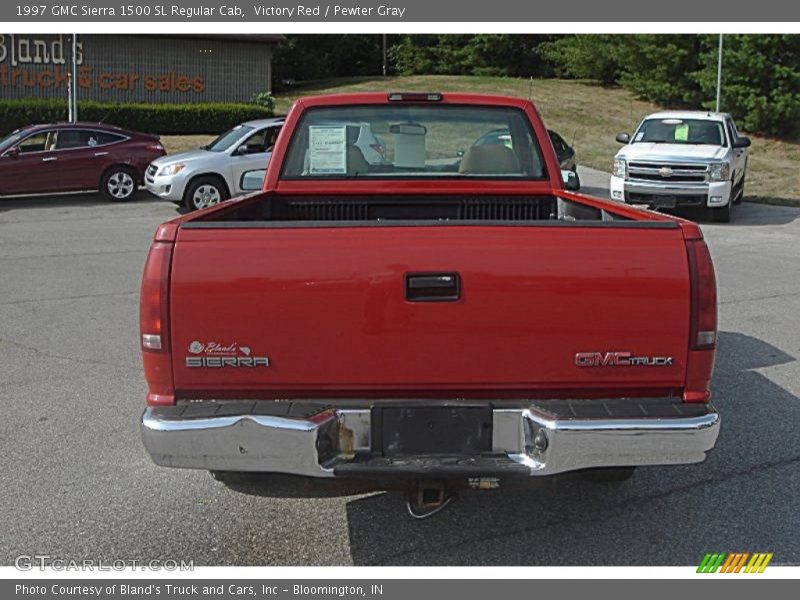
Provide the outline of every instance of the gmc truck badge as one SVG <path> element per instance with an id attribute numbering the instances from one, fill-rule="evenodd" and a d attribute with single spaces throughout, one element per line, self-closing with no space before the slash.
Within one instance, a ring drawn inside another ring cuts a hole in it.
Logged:
<path id="1" fill-rule="evenodd" d="M 673 365 L 673 357 L 669 356 L 635 356 L 630 352 L 580 352 L 575 355 L 575 365 L 581 367 L 629 366 L 669 366 Z"/>

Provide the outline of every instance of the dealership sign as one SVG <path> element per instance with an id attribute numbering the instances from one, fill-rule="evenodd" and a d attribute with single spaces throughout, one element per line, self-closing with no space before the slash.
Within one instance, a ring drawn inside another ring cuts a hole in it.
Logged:
<path id="1" fill-rule="evenodd" d="M 59 35 L 54 39 L 48 40 L 0 34 L 0 63 L 9 63 L 13 67 L 30 64 L 65 65 L 70 53 L 65 49 L 70 42 L 65 42 L 64 35 Z M 83 64 L 83 47 L 80 41 L 76 43 L 77 49 L 77 65 Z"/>
<path id="2" fill-rule="evenodd" d="M 0 34 L 0 88 L 17 88 L 40 89 L 65 88 L 69 82 L 70 42 L 68 37 L 61 35 L 46 39 L 39 37 L 28 37 L 9 34 Z M 78 65 L 78 87 L 84 89 L 132 91 L 141 90 L 152 92 L 184 93 L 188 92 L 201 93 L 205 91 L 206 83 L 204 77 L 173 72 L 163 73 L 152 73 L 140 72 L 134 67 L 122 71 L 99 69 L 84 63 L 84 44 L 79 41 L 76 45 L 76 61 Z"/>

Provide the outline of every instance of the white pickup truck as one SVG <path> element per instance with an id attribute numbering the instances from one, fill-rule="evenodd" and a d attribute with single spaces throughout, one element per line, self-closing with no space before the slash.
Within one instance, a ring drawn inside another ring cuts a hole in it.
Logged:
<path id="1" fill-rule="evenodd" d="M 618 142 L 626 144 L 615 156 L 610 184 L 611 197 L 615 200 L 633 204 L 645 204 L 655 209 L 682 207 L 709 207 L 716 221 L 729 223 L 732 206 L 741 202 L 743 196 L 747 163 L 747 149 L 750 145 L 750 139 L 740 135 L 731 116 L 725 113 L 689 111 L 670 111 L 651 114 L 644 118 L 632 135 L 621 133 L 616 136 Z"/>

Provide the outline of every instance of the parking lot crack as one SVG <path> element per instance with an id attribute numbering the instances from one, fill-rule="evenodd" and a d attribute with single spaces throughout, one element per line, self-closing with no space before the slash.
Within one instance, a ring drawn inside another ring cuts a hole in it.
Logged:
<path id="1" fill-rule="evenodd" d="M 139 373 L 140 369 L 126 365 L 122 365 L 115 363 L 93 359 L 83 358 L 78 358 L 44 351 L 34 346 L 27 345 L 19 342 L 0 337 L 0 344 L 7 344 L 45 357 L 64 360 L 74 362 L 81 364 L 104 366 L 127 370 L 133 372 Z"/>
<path id="2" fill-rule="evenodd" d="M 791 292 L 787 292 L 764 296 L 755 297 L 724 301 L 720 301 L 719 305 L 737 304 L 749 302 L 768 300 L 780 298 L 790 297 L 800 295 L 800 291 L 793 291 Z"/>
<path id="3" fill-rule="evenodd" d="M 53 258 L 72 258 L 79 257 L 102 256 L 128 254 L 141 254 L 144 252 L 140 249 L 132 249 L 130 250 L 119 250 L 103 252 L 87 252 L 83 253 L 79 252 L 73 253 L 61 253 L 40 255 L 14 256 L 0 257 L 0 261 L 10 261 L 31 260 L 35 260 Z"/>
<path id="4" fill-rule="evenodd" d="M 50 298 L 33 298 L 0 302 L 0 305 L 14 305 L 30 303 L 45 302 L 52 302 L 72 300 L 77 300 L 95 298 L 123 296 L 138 294 L 138 291 L 129 291 L 127 292 L 112 292 L 97 294 L 87 294 L 70 296 L 66 296 Z"/>

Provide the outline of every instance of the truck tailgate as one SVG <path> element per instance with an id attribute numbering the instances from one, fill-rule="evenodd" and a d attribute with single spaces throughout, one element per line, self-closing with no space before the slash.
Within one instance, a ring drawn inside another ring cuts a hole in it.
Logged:
<path id="1" fill-rule="evenodd" d="M 427 226 L 181 228 L 173 255 L 170 304 L 173 369 L 176 393 L 184 398 L 233 397 L 334 396 L 352 392 L 375 396 L 422 395 L 430 393 L 502 397 L 543 394 L 580 396 L 611 387 L 642 394 L 649 390 L 680 390 L 684 384 L 689 332 L 690 292 L 686 250 L 679 226 L 636 226 Z M 407 274 L 456 274 L 461 281 L 457 301 L 409 301 L 406 296 Z M 638 357 L 671 357 L 667 364 L 615 364 L 615 352 Z M 575 358 L 577 354 L 598 358 L 593 367 Z"/>

